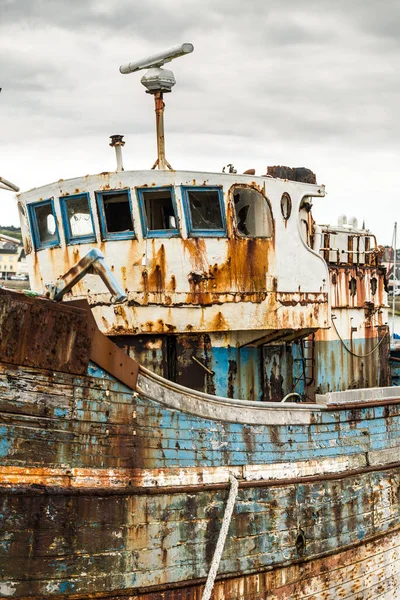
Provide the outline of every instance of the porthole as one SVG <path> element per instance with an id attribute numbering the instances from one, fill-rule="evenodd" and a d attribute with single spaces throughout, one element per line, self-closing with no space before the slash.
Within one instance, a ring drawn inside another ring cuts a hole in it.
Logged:
<path id="1" fill-rule="evenodd" d="M 284 192 L 282 195 L 281 200 L 281 211 L 283 218 L 287 221 L 289 218 L 291 214 L 292 208 L 292 203 L 290 195 L 288 193 Z"/>

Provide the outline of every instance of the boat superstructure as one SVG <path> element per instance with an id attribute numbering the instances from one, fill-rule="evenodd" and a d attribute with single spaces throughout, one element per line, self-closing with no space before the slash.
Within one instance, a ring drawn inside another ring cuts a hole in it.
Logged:
<path id="1" fill-rule="evenodd" d="M 71 292 L 73 298 L 87 298 L 102 331 L 108 335 L 119 336 L 132 355 L 170 379 L 221 395 L 248 397 L 249 391 L 244 382 L 260 378 L 260 347 L 269 341 L 298 339 L 329 325 L 328 272 L 324 260 L 306 244 L 299 229 L 299 214 L 314 196 L 323 196 L 324 190 L 319 186 L 260 177 L 168 171 L 131 172 L 123 171 L 56 183 L 20 196 L 20 206 L 30 221 L 26 247 L 33 290 L 44 292 L 93 248 L 98 248 L 127 295 L 127 302 L 115 307 L 111 302 L 109 292 L 100 279 L 90 275 L 81 280 Z M 263 396 L 262 385 L 255 382 L 251 398 L 260 400 Z M 288 196 L 291 202 L 291 215 L 283 216 L 281 205 Z M 246 371 L 229 374 L 229 365 L 240 364 Z M 42 232 L 50 219 L 54 227 L 53 234 Z M 251 362 L 254 362 L 254 374 L 250 376 Z M 208 371 L 218 372 L 213 380 Z M 188 353 L 203 364 L 204 368 L 191 358 Z"/>

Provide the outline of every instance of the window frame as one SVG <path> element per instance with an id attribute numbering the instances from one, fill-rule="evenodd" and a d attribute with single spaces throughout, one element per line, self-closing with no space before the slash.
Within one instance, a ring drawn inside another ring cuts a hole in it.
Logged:
<path id="1" fill-rule="evenodd" d="M 95 242 L 97 241 L 92 208 L 90 200 L 90 195 L 87 191 L 82 193 L 72 194 L 59 197 L 60 206 L 64 232 L 66 243 L 68 245 L 78 244 L 91 242 Z M 93 234 L 76 236 L 72 236 L 68 217 L 67 206 L 68 200 L 78 198 L 86 198 L 88 203 L 90 217 L 92 225 Z"/>
<path id="2" fill-rule="evenodd" d="M 175 187 L 170 185 L 171 186 L 137 187 L 135 189 L 138 201 L 141 225 L 143 238 L 165 238 L 180 237 L 181 235 L 179 224 L 179 219 L 175 194 Z M 148 230 L 145 202 L 143 194 L 144 192 L 163 191 L 167 190 L 170 191 L 173 210 L 176 222 L 176 228 L 165 230 L 167 229 Z"/>
<path id="3" fill-rule="evenodd" d="M 28 215 L 30 227 L 34 245 L 35 251 L 38 251 L 47 248 L 56 247 L 60 246 L 60 236 L 58 224 L 55 211 L 54 197 L 52 197 L 38 202 L 34 202 L 27 204 L 28 210 Z M 52 210 L 52 214 L 54 219 L 56 228 L 55 232 L 57 235 L 57 239 L 47 242 L 41 242 L 40 237 L 38 223 L 36 213 L 36 208 L 44 205 L 50 205 Z"/>
<path id="4" fill-rule="evenodd" d="M 99 218 L 101 238 L 103 240 L 113 240 L 136 239 L 135 224 L 133 216 L 131 192 L 130 188 L 120 188 L 113 190 L 105 190 L 95 191 L 95 195 Z M 127 194 L 129 207 L 133 229 L 132 231 L 114 232 L 107 232 L 107 222 L 104 207 L 103 198 L 109 195 L 121 195 L 123 194 Z"/>
<path id="5" fill-rule="evenodd" d="M 227 237 L 227 228 L 224 199 L 223 188 L 222 186 L 190 186 L 182 185 L 181 188 L 182 201 L 186 222 L 188 237 Z M 188 192 L 191 191 L 218 192 L 218 197 L 222 220 L 222 229 L 193 229 Z"/>

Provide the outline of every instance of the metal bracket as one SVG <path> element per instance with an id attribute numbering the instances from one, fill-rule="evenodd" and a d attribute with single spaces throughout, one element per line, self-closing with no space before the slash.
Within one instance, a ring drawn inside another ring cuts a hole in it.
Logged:
<path id="1" fill-rule="evenodd" d="M 105 262 L 103 253 L 97 249 L 92 249 L 81 259 L 65 274 L 56 280 L 56 284 L 47 284 L 46 287 L 49 293 L 50 299 L 58 301 L 62 300 L 63 296 L 71 290 L 87 273 L 91 273 L 99 275 L 102 280 L 112 294 L 111 303 L 121 303 L 127 301 L 127 296 L 124 291 L 118 283 L 111 271 Z"/>

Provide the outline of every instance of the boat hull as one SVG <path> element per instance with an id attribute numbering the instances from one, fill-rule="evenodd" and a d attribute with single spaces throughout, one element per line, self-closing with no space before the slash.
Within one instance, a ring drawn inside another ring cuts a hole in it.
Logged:
<path id="1" fill-rule="evenodd" d="M 1 512 L 3 516 L 1 597 L 18 598 L 126 598 L 138 595 L 156 599 L 162 590 L 164 598 L 196 598 L 200 596 L 214 551 L 227 496 L 227 490 L 217 489 L 183 491 L 159 490 L 155 493 L 114 493 L 83 489 L 78 491 L 34 488 L 29 491 L 15 488 L 1 494 Z M 397 507 L 390 503 L 390 496 L 399 486 L 398 469 L 337 480 L 241 488 L 238 496 L 214 592 L 214 598 L 300 598 L 376 598 L 400 590 L 400 526 Z"/>
<path id="2" fill-rule="evenodd" d="M 138 596 L 186 598 L 199 597 L 211 564 L 228 499 L 230 475 L 238 480 L 239 488 L 214 590 L 214 598 L 337 598 L 342 589 L 354 600 L 374 598 L 400 590 L 400 576 L 395 558 L 398 551 L 400 519 L 400 399 L 395 396 L 327 405 L 277 405 L 224 400 L 193 393 L 141 370 L 135 392 L 94 365 L 89 366 L 90 375 L 83 376 L 4 364 L 0 364 L 1 433 L 0 490 L 1 510 L 0 594 L 6 598 L 130 598 Z"/>

